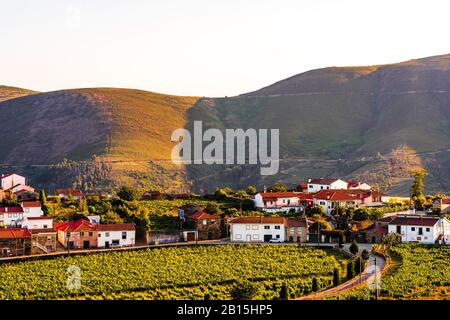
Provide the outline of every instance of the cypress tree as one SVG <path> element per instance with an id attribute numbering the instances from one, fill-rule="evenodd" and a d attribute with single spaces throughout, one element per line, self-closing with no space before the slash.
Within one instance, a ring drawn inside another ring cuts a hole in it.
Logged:
<path id="1" fill-rule="evenodd" d="M 333 286 L 338 286 L 340 283 L 340 278 L 339 269 L 337 268 L 334 269 L 333 278 Z"/>
<path id="2" fill-rule="evenodd" d="M 347 279 L 349 280 L 353 278 L 355 276 L 354 271 L 354 264 L 352 260 L 348 262 L 347 267 Z"/>

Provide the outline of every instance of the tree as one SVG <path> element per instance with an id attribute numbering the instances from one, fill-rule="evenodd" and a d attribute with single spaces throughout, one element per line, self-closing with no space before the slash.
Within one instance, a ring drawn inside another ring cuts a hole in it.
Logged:
<path id="1" fill-rule="evenodd" d="M 370 256 L 370 254 L 368 250 L 366 249 L 364 249 L 361 254 L 361 258 L 365 261 L 369 260 Z"/>
<path id="2" fill-rule="evenodd" d="M 398 233 L 390 233 L 386 235 L 382 238 L 382 243 L 384 244 L 388 244 L 393 245 L 397 244 L 401 242 L 401 235 Z"/>
<path id="3" fill-rule="evenodd" d="M 208 202 L 205 208 L 205 212 L 206 212 L 212 215 L 220 215 L 222 212 L 220 208 L 217 203 L 212 202 Z"/>
<path id="4" fill-rule="evenodd" d="M 339 269 L 337 268 L 335 268 L 333 274 L 333 286 L 338 286 L 340 283 L 340 278 Z"/>
<path id="5" fill-rule="evenodd" d="M 120 215 L 110 210 L 105 214 L 101 216 L 101 223 L 106 224 L 119 224 L 124 222 L 124 221 L 120 216 Z"/>
<path id="6" fill-rule="evenodd" d="M 367 208 L 358 208 L 353 212 L 353 216 L 352 219 L 356 221 L 363 221 L 368 220 L 370 216 L 369 211 Z"/>
<path id="7" fill-rule="evenodd" d="M 325 211 L 322 206 L 318 206 L 316 205 L 311 208 L 308 207 L 306 211 L 306 215 L 309 217 L 318 216 L 322 216 L 322 217 L 326 215 Z"/>
<path id="8" fill-rule="evenodd" d="M 287 190 L 287 185 L 279 182 L 280 183 L 276 183 L 270 188 L 269 189 L 270 192 L 286 192 Z"/>
<path id="9" fill-rule="evenodd" d="M 313 223 L 312 224 L 310 228 L 311 232 L 316 233 L 317 233 L 318 227 L 320 232 L 332 230 L 332 228 L 328 222 L 324 220 L 318 220 Z"/>
<path id="10" fill-rule="evenodd" d="M 353 278 L 355 276 L 354 271 L 354 263 L 351 259 L 347 264 L 347 279 L 349 280 Z"/>
<path id="11" fill-rule="evenodd" d="M 316 277 L 313 277 L 312 282 L 312 290 L 313 292 L 317 292 L 319 288 L 318 287 L 318 282 Z"/>
<path id="12" fill-rule="evenodd" d="M 252 186 L 248 186 L 246 190 L 246 193 L 250 195 L 254 195 L 258 192 L 257 191 L 256 187 Z"/>
<path id="13" fill-rule="evenodd" d="M 255 297 L 258 292 L 258 288 L 252 283 L 248 281 L 244 281 L 246 282 L 239 283 L 235 285 L 232 289 L 230 293 L 233 300 L 251 300 Z"/>
<path id="14" fill-rule="evenodd" d="M 349 249 L 352 254 L 354 255 L 358 253 L 359 252 L 359 248 L 355 240 L 353 240 L 352 244 L 351 244 Z"/>
<path id="15" fill-rule="evenodd" d="M 132 201 L 138 199 L 139 195 L 139 193 L 137 189 L 133 187 L 129 186 L 122 186 L 117 194 L 120 199 L 127 201 Z"/>
<path id="16" fill-rule="evenodd" d="M 248 194 L 243 190 L 239 190 L 235 193 L 235 197 L 239 199 L 240 206 L 240 210 L 242 213 L 242 203 L 244 199 L 248 198 Z"/>
<path id="17" fill-rule="evenodd" d="M 139 227 L 142 233 L 143 233 L 143 237 L 145 244 L 147 244 L 149 240 L 148 238 L 151 224 L 149 216 L 149 209 L 146 207 L 142 206 L 138 206 L 138 207 L 135 214 L 136 216 L 139 220 Z"/>
<path id="18" fill-rule="evenodd" d="M 419 197 L 423 196 L 423 191 L 424 185 L 423 180 L 426 175 L 427 175 L 427 171 L 424 169 L 418 169 L 416 170 L 412 170 L 411 173 L 414 179 L 413 183 L 411 187 L 411 196 L 412 198 Z"/>
<path id="19" fill-rule="evenodd" d="M 43 189 L 41 189 L 39 193 L 39 200 L 43 206 L 47 204 L 47 200 L 45 190 Z"/>
<path id="20" fill-rule="evenodd" d="M 289 298 L 289 290 L 286 284 L 283 284 L 281 287 L 280 291 L 279 296 L 281 300 L 288 300 Z"/>

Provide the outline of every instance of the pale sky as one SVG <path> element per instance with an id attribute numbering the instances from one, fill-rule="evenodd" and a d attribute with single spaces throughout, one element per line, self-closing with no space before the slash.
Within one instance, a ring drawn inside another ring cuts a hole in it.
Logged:
<path id="1" fill-rule="evenodd" d="M 88 0 L 0 0 L 0 84 L 16 86 L 42 91 L 84 87 L 117 87 L 134 88 L 170 94 L 206 96 L 231 96 L 255 90 L 288 77 L 311 69 L 332 66 L 363 65 L 390 63 L 434 55 L 450 53 L 449 29 L 450 0 L 308 0 L 130 0 L 126 1 Z"/>

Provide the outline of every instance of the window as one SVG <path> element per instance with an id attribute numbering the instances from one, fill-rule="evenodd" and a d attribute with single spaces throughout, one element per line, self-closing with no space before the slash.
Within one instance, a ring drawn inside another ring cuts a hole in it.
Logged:
<path id="1" fill-rule="evenodd" d="M 401 231 L 401 226 L 396 226 L 396 233 L 399 233 L 400 235 Z"/>
<path id="2" fill-rule="evenodd" d="M 259 235 L 258 234 L 254 234 L 253 237 L 253 239 L 259 239 Z"/>
<path id="3" fill-rule="evenodd" d="M 310 186 L 308 187 L 312 189 L 313 187 L 313 185 L 308 185 Z"/>
<path id="4" fill-rule="evenodd" d="M 321 204 L 319 205 L 325 205 L 325 202 L 323 201 L 318 202 Z"/>
<path id="5" fill-rule="evenodd" d="M 279 239 L 280 237 L 280 235 L 276 235 L 276 238 Z"/>
<path id="6" fill-rule="evenodd" d="M 245 226 L 246 230 L 250 230 L 251 228 L 251 226 L 249 225 L 247 225 Z"/>
<path id="7" fill-rule="evenodd" d="M 265 227 L 264 225 L 264 229 L 266 229 L 266 230 L 271 228 L 269 227 L 271 226 L 266 225 Z"/>
<path id="8" fill-rule="evenodd" d="M 83 237 L 84 236 L 84 232 L 80 232 L 80 236 Z"/>
<path id="9" fill-rule="evenodd" d="M 47 236 L 47 241 L 51 241 L 52 239 L 52 237 L 51 236 Z"/>
<path id="10" fill-rule="evenodd" d="M 70 237 L 71 233 L 69 232 L 67 232 L 67 237 Z"/>
<path id="11" fill-rule="evenodd" d="M 122 238 L 123 240 L 127 239 L 127 232 L 122 232 Z"/>
<path id="12" fill-rule="evenodd" d="M 411 231 L 415 231 L 415 227 L 411 227 Z"/>
<path id="13" fill-rule="evenodd" d="M 29 212 L 29 208 L 25 208 L 25 212 L 29 213 L 27 212 Z"/>
<path id="14" fill-rule="evenodd" d="M 293 235 L 294 235 L 295 232 L 295 228 L 290 228 L 290 234 Z"/>
<path id="15" fill-rule="evenodd" d="M 207 225 L 207 220 L 205 219 L 202 220 L 203 225 Z"/>
<path id="16" fill-rule="evenodd" d="M 108 233 L 107 231 L 105 234 L 105 237 L 109 237 L 110 235 L 109 231 Z"/>
<path id="17" fill-rule="evenodd" d="M 89 237 L 92 237 L 93 236 L 93 232 L 89 232 Z"/>
<path id="18" fill-rule="evenodd" d="M 430 232 L 430 228 L 426 228 L 426 232 Z"/>
<path id="19" fill-rule="evenodd" d="M 279 224 L 278 226 L 277 224 L 275 227 L 276 230 L 279 230 L 280 228 Z"/>
<path id="20" fill-rule="evenodd" d="M 303 228 L 299 227 L 297 229 L 298 234 L 301 234 L 302 232 L 301 228 L 302 229 Z"/>
<path id="21" fill-rule="evenodd" d="M 119 245 L 120 244 L 119 240 L 112 240 L 112 244 L 115 245 Z"/>
<path id="22" fill-rule="evenodd" d="M 8 215 L 9 218 L 12 218 L 12 214 L 10 212 Z"/>
<path id="23" fill-rule="evenodd" d="M 419 235 L 423 235 L 423 229 L 421 226 L 418 231 L 420 231 L 418 233 Z"/>
<path id="24" fill-rule="evenodd" d="M 14 216 L 15 219 L 17 217 L 17 213 L 14 213 L 13 217 Z"/>
<path id="25" fill-rule="evenodd" d="M 421 237 L 417 237 L 417 240 L 420 241 L 421 241 Z"/>
<path id="26" fill-rule="evenodd" d="M 46 229 L 49 227 L 47 225 L 43 225 L 43 228 Z"/>
<path id="27" fill-rule="evenodd" d="M 237 239 L 242 239 L 242 235 L 240 234 L 236 234 L 235 237 Z"/>
<path id="28" fill-rule="evenodd" d="M 101 233 L 98 233 L 98 238 L 102 237 L 101 236 Z"/>
<path id="29" fill-rule="evenodd" d="M 257 225 L 252 225 L 252 230 L 258 230 L 259 228 L 259 226 Z"/>
<path id="30" fill-rule="evenodd" d="M 323 187 L 323 186 L 320 187 L 322 191 Z"/>
<path id="31" fill-rule="evenodd" d="M 327 185 L 327 189 L 330 189 L 329 185 L 328 187 Z"/>

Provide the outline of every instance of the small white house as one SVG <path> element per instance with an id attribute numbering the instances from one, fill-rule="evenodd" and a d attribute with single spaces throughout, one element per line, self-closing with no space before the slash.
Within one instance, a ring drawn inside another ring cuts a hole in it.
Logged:
<path id="1" fill-rule="evenodd" d="M 97 224 L 98 232 L 98 247 L 101 248 L 119 247 L 128 246 L 135 246 L 135 228 L 133 224 L 129 223 L 125 223 L 123 224 Z"/>
<path id="2" fill-rule="evenodd" d="M 17 227 L 22 223 L 24 216 L 23 208 L 16 206 L 18 207 L 0 207 L 0 226 L 13 227 Z"/>
<path id="3" fill-rule="evenodd" d="M 263 192 L 255 195 L 254 200 L 255 208 L 260 209 L 265 212 L 275 213 L 276 212 L 288 212 L 292 210 L 296 211 L 300 211 L 302 209 L 299 198 L 297 194 L 293 192 Z"/>
<path id="4" fill-rule="evenodd" d="M 404 215 L 398 215 L 393 221 L 388 224 L 388 233 L 397 233 L 401 235 L 401 242 L 417 242 L 427 244 L 432 244 L 443 241 L 449 244 L 450 236 L 450 223 L 446 218 L 442 218 L 430 216 Z"/>
<path id="5" fill-rule="evenodd" d="M 235 242 L 267 242 L 272 239 L 276 239 L 282 242 L 285 242 L 285 221 L 283 217 L 265 217 L 261 216 L 259 217 L 241 217 L 233 219 L 229 221 L 230 229 L 230 241 Z"/>
<path id="6" fill-rule="evenodd" d="M 41 206 L 41 202 L 37 201 L 25 201 L 21 203 L 21 205 L 23 209 L 24 217 L 38 217 L 43 216 L 43 212 Z"/>
<path id="7" fill-rule="evenodd" d="M 53 219 L 48 217 L 43 216 L 41 217 L 27 217 L 23 219 L 22 226 L 23 228 L 27 228 L 31 230 L 36 229 L 52 229 L 53 227 Z"/>
<path id="8" fill-rule="evenodd" d="M 333 189 L 346 189 L 348 188 L 348 184 L 347 182 L 340 179 L 328 178 L 317 178 L 315 179 L 309 179 L 307 185 L 307 189 L 309 193 L 312 193 L 317 192 L 322 190 Z"/>
<path id="9" fill-rule="evenodd" d="M 346 190 L 323 190 L 314 195 L 314 205 L 321 206 L 328 215 L 337 207 L 342 208 L 357 207 L 362 204 L 362 200 L 357 196 Z"/>
<path id="10" fill-rule="evenodd" d="M 351 181 L 347 181 L 347 189 L 352 189 L 367 190 L 371 190 L 372 188 L 369 184 L 357 181 L 349 180 Z"/>

